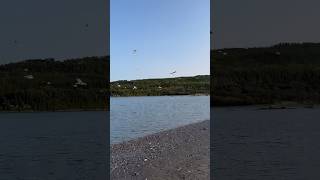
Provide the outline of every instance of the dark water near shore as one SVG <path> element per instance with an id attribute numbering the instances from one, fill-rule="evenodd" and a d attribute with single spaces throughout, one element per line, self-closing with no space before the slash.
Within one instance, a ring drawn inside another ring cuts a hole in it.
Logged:
<path id="1" fill-rule="evenodd" d="M 105 179 L 106 175 L 106 156 L 107 126 L 108 116 L 107 112 L 55 112 L 53 113 L 0 113 L 0 180 L 60 180 L 96 180 Z"/>
<path id="2" fill-rule="evenodd" d="M 242 107 L 237 108 L 214 108 L 211 113 L 213 128 L 213 151 L 211 151 L 213 159 L 212 163 L 214 179 L 219 180 L 268 180 L 272 179 L 281 180 L 309 180 L 320 179 L 320 145 L 319 141 L 320 137 L 320 108 L 309 109 L 305 108 L 274 110 L 259 110 L 255 107 Z"/>
<path id="3" fill-rule="evenodd" d="M 128 140 L 169 129 L 188 124 L 210 119 L 210 96 L 150 96 L 148 97 L 113 97 L 110 101 L 110 113 L 111 143 L 116 143 Z"/>

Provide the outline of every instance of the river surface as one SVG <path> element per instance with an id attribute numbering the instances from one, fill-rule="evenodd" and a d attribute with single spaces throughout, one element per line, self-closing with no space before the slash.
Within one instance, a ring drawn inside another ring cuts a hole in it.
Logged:
<path id="1" fill-rule="evenodd" d="M 245 180 L 252 179 L 267 180 L 272 179 L 289 180 L 320 179 L 320 142 L 320 108 L 307 108 L 263 110 L 253 106 L 249 107 L 215 108 L 211 110 L 211 151 L 213 174 L 216 180 Z M 70 180 L 96 180 L 105 179 L 107 171 L 107 163 L 107 125 L 109 114 L 105 112 L 49 112 L 47 113 L 0 113 L 0 180 Z M 111 98 L 111 129 L 110 140 L 114 143 L 139 137 L 183 125 L 205 120 L 209 118 L 209 96 L 169 96 L 167 97 L 145 97 Z"/>
<path id="2" fill-rule="evenodd" d="M 232 108 L 215 108 L 211 110 L 211 129 L 213 129 L 211 136 L 212 149 L 211 154 L 214 180 L 268 180 L 272 179 L 279 180 L 311 180 L 320 179 L 320 114 L 320 108 L 305 108 L 287 109 L 261 110 L 257 107 L 236 107 Z"/>
<path id="3" fill-rule="evenodd" d="M 0 180 L 97 180 L 106 179 L 107 175 L 107 148 L 106 144 L 107 140 L 107 125 L 109 114 L 106 112 L 50 112 L 46 113 L 0 113 Z"/>
<path id="4" fill-rule="evenodd" d="M 201 121 L 210 119 L 210 96 L 146 96 L 144 97 L 112 97 L 110 100 L 110 133 L 111 131 L 110 138 L 111 143 L 117 143 L 140 137 L 165 130 Z"/>

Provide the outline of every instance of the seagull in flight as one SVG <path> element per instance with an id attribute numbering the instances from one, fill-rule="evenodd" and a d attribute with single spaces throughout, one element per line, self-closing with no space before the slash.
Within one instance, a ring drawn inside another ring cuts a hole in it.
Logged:
<path id="1" fill-rule="evenodd" d="M 171 74 L 172 75 L 176 73 L 176 71 L 175 71 L 169 74 Z"/>

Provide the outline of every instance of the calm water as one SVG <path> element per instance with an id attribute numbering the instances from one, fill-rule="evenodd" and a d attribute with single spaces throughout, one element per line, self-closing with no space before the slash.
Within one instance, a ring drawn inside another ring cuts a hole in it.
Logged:
<path id="1" fill-rule="evenodd" d="M 107 128 L 106 124 L 109 115 L 105 112 L 57 112 L 53 113 L 0 113 L 0 180 L 96 180 L 106 179 L 106 154 Z"/>
<path id="2" fill-rule="evenodd" d="M 281 180 L 309 180 L 320 179 L 320 145 L 319 141 L 320 137 L 320 108 L 309 109 L 305 108 L 274 110 L 257 110 L 257 107 L 242 107 L 237 108 L 214 108 L 211 115 L 212 119 L 213 131 L 212 138 L 213 142 L 212 161 L 214 179 L 221 180 L 268 180 L 272 179 Z"/>
<path id="3" fill-rule="evenodd" d="M 150 97 L 113 97 L 110 101 L 111 107 L 110 114 L 111 143 L 116 143 L 150 134 L 184 125 L 210 119 L 210 96 L 161 96 L 155 97 Z"/>
<path id="4" fill-rule="evenodd" d="M 320 179 L 320 142 L 320 108 L 309 109 L 305 108 L 276 110 L 257 110 L 257 107 L 236 107 L 232 108 L 214 108 L 211 112 L 213 150 L 212 155 L 213 159 L 212 163 L 215 179 L 228 180 L 245 180 L 252 179 L 267 180 L 271 179 L 290 180 Z M 106 125 L 109 115 L 105 112 L 57 112 L 55 113 L 0 113 L 0 180 L 96 180 L 105 179 L 107 171 L 106 147 L 107 133 Z M 111 137 L 114 142 L 120 141 L 194 122 L 209 118 L 209 97 L 187 96 L 177 97 L 149 97 L 111 98 L 111 118 Z"/>

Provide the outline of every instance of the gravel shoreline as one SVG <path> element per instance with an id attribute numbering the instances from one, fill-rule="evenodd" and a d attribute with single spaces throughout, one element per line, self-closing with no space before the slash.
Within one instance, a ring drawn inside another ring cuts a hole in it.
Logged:
<path id="1" fill-rule="evenodd" d="M 205 180 L 210 179 L 209 171 L 210 157 L 210 121 L 208 120 L 201 122 L 192 124 L 154 134 L 141 138 L 118 144 L 111 145 L 111 180 L 124 180 L 128 179 L 139 180 L 147 180 L 168 179 L 172 180 L 179 179 Z"/>

